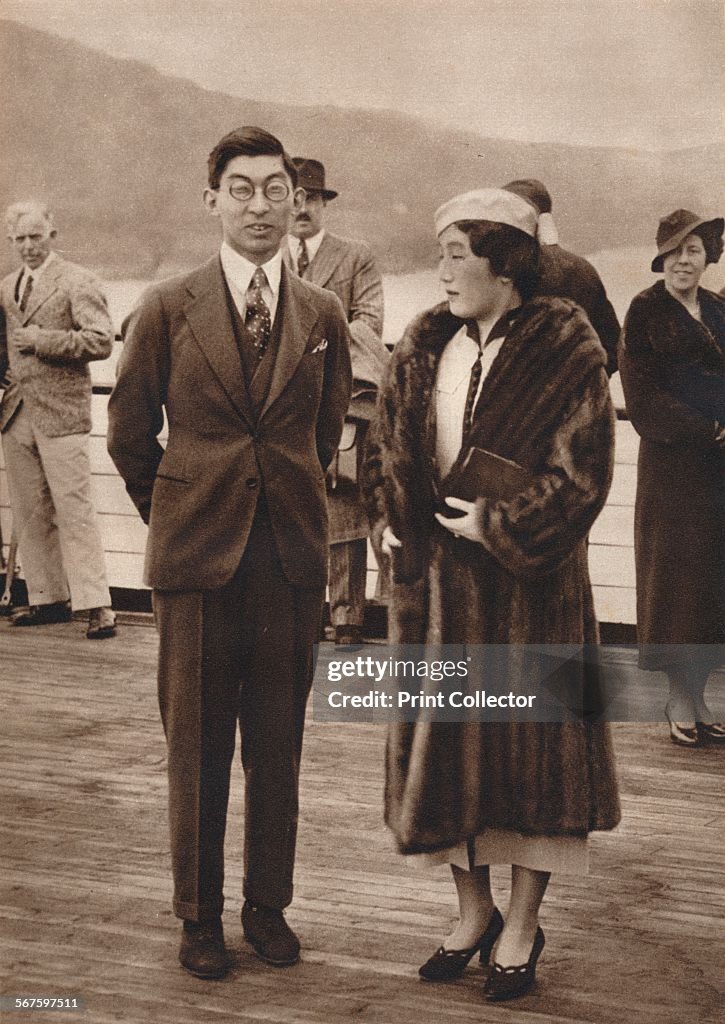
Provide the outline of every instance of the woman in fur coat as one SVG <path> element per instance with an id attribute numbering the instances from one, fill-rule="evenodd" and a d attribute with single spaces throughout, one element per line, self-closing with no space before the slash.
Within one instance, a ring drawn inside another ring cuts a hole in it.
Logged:
<path id="1" fill-rule="evenodd" d="M 725 743 L 725 726 L 714 721 L 703 696 L 709 673 L 722 659 L 725 637 L 723 513 L 725 473 L 725 299 L 698 286 L 707 264 L 717 262 L 722 252 L 723 218 L 706 221 L 688 210 L 677 210 L 660 222 L 652 271 L 664 274 L 664 279 L 634 298 L 627 315 L 621 343 L 621 376 L 629 416 L 640 437 L 635 522 L 638 633 L 641 667 L 668 672 L 670 697 L 666 708 L 672 742 L 685 747 Z"/>
<path id="2" fill-rule="evenodd" d="M 606 355 L 587 319 L 573 302 L 553 298 L 533 298 L 538 260 L 537 213 L 522 198 L 499 189 L 484 189 L 453 198 L 436 213 L 441 280 L 449 300 L 416 318 L 395 349 L 379 399 L 365 471 L 369 516 L 393 561 L 394 583 L 390 620 L 390 642 L 444 644 L 597 644 L 598 636 L 587 566 L 586 538 L 605 501 L 612 475 L 614 422 L 605 369 Z M 419 972 L 427 981 L 458 978 L 475 953 L 486 964 L 497 941 L 494 965 L 486 983 L 487 998 L 500 1001 L 529 990 L 544 940 L 537 918 L 551 870 L 586 871 L 588 832 L 615 827 L 620 815 L 608 726 L 583 720 L 561 723 L 419 722 L 391 724 L 387 751 L 386 818 L 402 853 L 419 855 L 427 863 L 451 863 L 460 905 L 460 923 Z M 510 500 L 440 498 L 470 445 L 485 449 L 525 467 L 531 481 Z M 512 864 L 511 900 L 506 922 L 494 905 L 489 878 L 490 863 Z M 527 690 L 516 648 L 510 648 L 505 672 L 512 690 Z"/>

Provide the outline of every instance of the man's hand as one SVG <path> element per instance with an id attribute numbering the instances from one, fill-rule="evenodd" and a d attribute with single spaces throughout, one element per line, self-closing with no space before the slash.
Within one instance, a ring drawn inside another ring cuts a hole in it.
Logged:
<path id="1" fill-rule="evenodd" d="M 717 421 L 715 431 L 715 443 L 721 448 L 725 448 L 725 427 L 718 422 Z"/>
<path id="2" fill-rule="evenodd" d="M 40 337 L 40 329 L 37 325 L 31 324 L 29 326 L 15 329 L 13 333 L 13 341 L 18 350 L 23 354 L 35 354 L 36 350 L 36 344 Z"/>
<path id="3" fill-rule="evenodd" d="M 402 547 L 402 542 L 398 539 L 389 526 L 385 526 L 382 534 L 381 543 L 381 548 L 384 554 L 388 557 L 392 557 L 393 549 Z"/>

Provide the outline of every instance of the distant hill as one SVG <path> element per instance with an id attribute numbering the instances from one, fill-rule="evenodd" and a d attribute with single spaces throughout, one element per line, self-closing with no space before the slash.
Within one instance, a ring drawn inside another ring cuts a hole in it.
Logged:
<path id="1" fill-rule="evenodd" d="M 3 142 L 0 203 L 39 194 L 53 205 L 61 231 L 59 242 L 69 255 L 110 277 L 149 278 L 200 262 L 215 248 L 218 228 L 201 207 L 206 155 L 223 132 L 244 123 L 261 124 L 279 136 L 292 154 L 312 155 L 326 162 L 329 182 L 341 195 L 331 206 L 331 228 L 369 241 L 386 272 L 410 271 L 429 264 L 434 257 L 431 214 L 440 203 L 458 191 L 526 176 L 545 180 L 555 199 L 554 211 L 564 243 L 583 254 L 620 245 L 651 244 L 658 217 L 680 205 L 706 211 L 721 201 L 725 148 L 716 145 L 662 155 L 628 150 L 520 143 L 485 137 L 485 124 L 470 134 L 449 130 L 395 112 L 285 106 L 208 91 L 182 79 L 164 76 L 142 63 L 117 59 L 67 40 L 5 20 L 0 22 L 0 129 Z M 0 271 L 14 263 L 6 249 Z"/>

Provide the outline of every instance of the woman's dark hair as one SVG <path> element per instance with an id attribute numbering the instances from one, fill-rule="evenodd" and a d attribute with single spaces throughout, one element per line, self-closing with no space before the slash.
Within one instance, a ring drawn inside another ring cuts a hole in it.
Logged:
<path id="1" fill-rule="evenodd" d="M 489 261 L 492 272 L 496 275 L 510 277 L 522 300 L 526 301 L 534 294 L 538 282 L 539 260 L 539 242 L 524 232 L 509 225 L 483 220 L 456 222 L 456 227 L 468 236 L 471 251 L 478 257 L 486 257 Z"/>
<path id="2" fill-rule="evenodd" d="M 696 227 L 691 233 L 698 236 L 702 240 L 705 250 L 707 264 L 718 262 L 723 252 L 723 241 L 722 232 L 718 229 L 720 225 L 710 221 Z"/>
<path id="3" fill-rule="evenodd" d="M 237 156 L 280 156 L 293 187 L 297 187 L 297 170 L 280 141 L 270 133 L 261 128 L 253 126 L 243 126 L 229 133 L 218 142 L 208 157 L 208 181 L 210 189 L 218 189 L 222 175 L 228 163 Z"/>

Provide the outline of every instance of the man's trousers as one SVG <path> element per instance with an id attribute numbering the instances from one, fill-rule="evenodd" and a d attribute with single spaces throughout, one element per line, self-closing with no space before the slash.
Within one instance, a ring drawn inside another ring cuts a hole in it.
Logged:
<path id="1" fill-rule="evenodd" d="M 254 903 L 281 909 L 291 902 L 298 812 L 298 787 L 305 709 L 312 678 L 313 645 L 319 636 L 324 589 L 292 587 L 283 574 L 270 523 L 264 515 L 257 515 L 240 565 L 232 581 L 221 589 L 199 592 L 154 591 L 154 609 L 160 636 L 159 701 L 168 747 L 169 803 L 175 915 L 199 922 L 219 917 L 223 910 L 224 842 L 231 773 L 238 721 L 245 782 L 244 897 Z"/>
<path id="2" fill-rule="evenodd" d="M 111 600 L 106 578 L 104 552 L 91 495 L 91 476 L 88 433 L 49 437 L 36 429 L 26 408 L 22 405 L 2 436 L 15 534 L 31 605 L 42 605 L 69 600 L 69 590 L 73 610 L 111 606 Z"/>
<path id="3" fill-rule="evenodd" d="M 331 624 L 336 627 L 353 625 L 362 627 L 364 619 L 367 566 L 367 540 L 363 538 L 331 544 L 330 550 L 329 595 L 330 617 Z"/>

